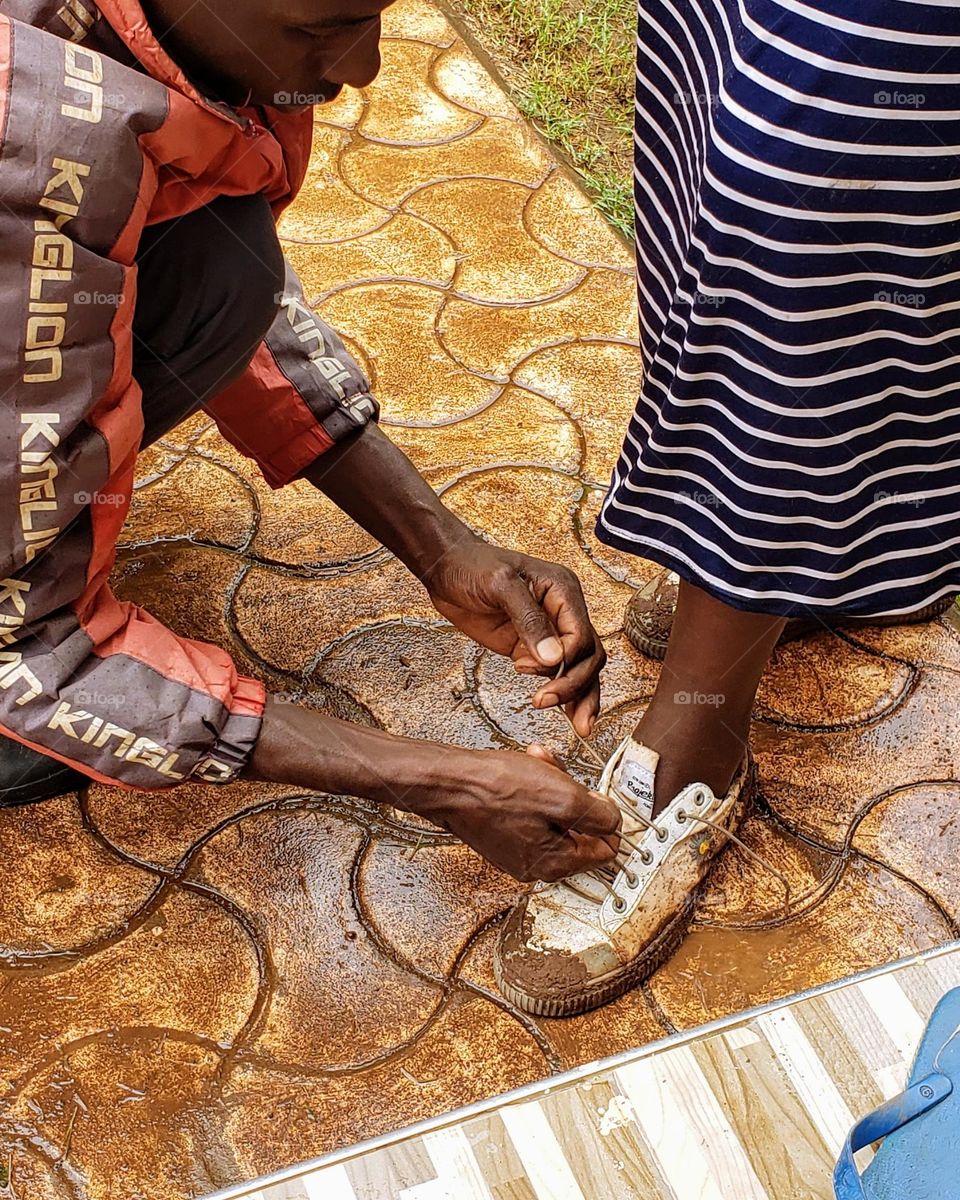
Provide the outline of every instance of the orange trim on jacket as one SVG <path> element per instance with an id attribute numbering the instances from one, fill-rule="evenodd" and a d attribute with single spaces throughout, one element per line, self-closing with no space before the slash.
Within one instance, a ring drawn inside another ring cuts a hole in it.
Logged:
<path id="1" fill-rule="evenodd" d="M 132 321 L 136 300 L 136 252 L 144 226 L 189 213 L 221 195 L 263 194 L 278 214 L 301 186 L 309 153 L 312 115 L 260 110 L 234 111 L 203 98 L 153 37 L 137 0 L 104 0 L 99 10 L 88 0 L 5 0 L 0 19 L 0 157 L 5 203 L 0 209 L 0 301 L 11 318 L 0 325 L 0 391 L 14 399 L 0 408 L 0 500 L 12 516 L 0 537 L 0 732 L 98 779 L 153 791 L 192 777 L 222 783 L 242 771 L 258 736 L 265 695 L 261 682 L 239 674 L 225 650 L 175 634 L 136 605 L 116 600 L 107 584 L 119 532 L 128 511 L 143 424 L 140 391 L 132 375 Z M 296 478 L 318 455 L 378 415 L 366 379 L 337 336 L 307 308 L 297 278 L 290 270 L 278 316 L 243 377 L 207 407 L 226 437 L 259 465 L 272 487 Z M 116 295 L 116 303 L 76 305 L 84 292 Z"/>

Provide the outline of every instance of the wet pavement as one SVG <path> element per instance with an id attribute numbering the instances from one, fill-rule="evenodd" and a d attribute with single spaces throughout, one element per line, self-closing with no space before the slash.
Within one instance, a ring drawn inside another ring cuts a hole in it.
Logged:
<path id="1" fill-rule="evenodd" d="M 754 734 L 763 797 L 743 836 L 791 878 L 795 894 L 786 920 L 777 883 L 736 847 L 719 864 L 682 951 L 642 988 L 602 1011 L 564 1022 L 529 1019 L 498 998 L 490 966 L 499 921 L 521 890 L 466 849 L 412 817 L 349 800 L 251 784 L 144 795 L 103 788 L 0 816 L 0 1199 L 181 1200 L 280 1167 L 733 1011 L 946 941 L 959 935 L 960 636 L 948 617 L 919 628 L 818 636 L 780 648 L 761 691 Z M 649 697 L 658 668 L 632 651 L 620 632 L 625 600 L 652 568 L 596 544 L 591 525 L 637 387 L 632 260 L 435 8 L 404 0 L 388 15 L 382 80 L 320 112 L 311 177 L 281 229 L 307 290 L 370 372 L 392 434 L 464 519 L 514 547 L 559 559 L 578 572 L 611 657 L 596 747 L 607 754 Z M 141 458 L 140 482 L 115 573 L 116 589 L 185 633 L 230 647 L 240 667 L 295 700 L 403 733 L 500 748 L 540 739 L 579 766 L 562 719 L 530 709 L 531 684 L 439 623 L 415 581 L 307 484 L 272 493 L 204 419 L 195 419 Z"/>

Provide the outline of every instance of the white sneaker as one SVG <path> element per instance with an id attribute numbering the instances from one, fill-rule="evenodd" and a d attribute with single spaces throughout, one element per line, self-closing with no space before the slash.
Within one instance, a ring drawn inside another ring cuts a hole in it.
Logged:
<path id="1" fill-rule="evenodd" d="M 641 983 L 676 951 L 691 921 L 697 893 L 714 860 L 742 820 L 751 791 L 752 763 L 747 753 L 727 794 L 718 798 L 704 783 L 686 786 L 653 822 L 654 776 L 660 755 L 628 737 L 605 765 L 597 790 L 615 800 L 623 816 L 620 855 L 610 867 L 583 873 L 559 882 L 537 884 L 511 913 L 503 929 L 495 958 L 496 979 L 505 998 L 526 1012 L 547 1017 L 574 1015 L 608 1002 Z"/>

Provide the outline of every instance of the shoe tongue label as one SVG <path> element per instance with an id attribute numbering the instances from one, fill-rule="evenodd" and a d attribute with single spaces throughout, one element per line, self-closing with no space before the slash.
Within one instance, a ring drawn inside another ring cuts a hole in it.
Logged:
<path id="1" fill-rule="evenodd" d="M 626 759 L 621 766 L 617 782 L 618 790 L 631 799 L 639 810 L 647 816 L 652 809 L 653 803 L 654 774 L 647 766 Z"/>

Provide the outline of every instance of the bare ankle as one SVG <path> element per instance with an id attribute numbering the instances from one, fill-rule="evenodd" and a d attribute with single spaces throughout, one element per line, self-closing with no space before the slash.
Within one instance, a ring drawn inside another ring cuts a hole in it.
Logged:
<path id="1" fill-rule="evenodd" d="M 707 784 L 717 796 L 726 794 L 745 753 L 747 738 L 746 730 L 731 727 L 721 720 L 684 719 L 665 724 L 654 713 L 649 721 L 646 716 L 638 723 L 632 737 L 657 752 L 660 758 L 655 778 L 654 801 L 654 816 L 659 815 L 682 789 L 694 783 Z"/>

